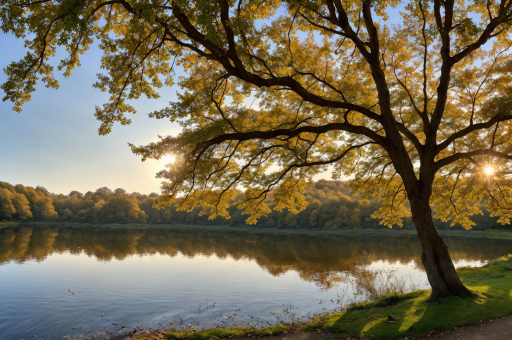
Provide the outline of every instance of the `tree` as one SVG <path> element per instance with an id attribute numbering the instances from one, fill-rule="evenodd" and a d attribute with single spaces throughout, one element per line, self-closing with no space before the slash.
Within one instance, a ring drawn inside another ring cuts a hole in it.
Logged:
<path id="1" fill-rule="evenodd" d="M 71 191 L 68 196 L 71 197 L 71 196 L 75 196 L 79 199 L 82 200 L 84 197 L 84 195 L 78 191 L 74 190 L 75 191 Z"/>
<path id="2" fill-rule="evenodd" d="M 93 196 L 93 200 L 97 202 L 98 201 L 101 199 L 104 201 L 108 201 L 108 200 L 114 193 L 112 190 L 107 187 L 103 187 L 99 188 L 95 191 Z"/>
<path id="3" fill-rule="evenodd" d="M 26 197 L 22 194 L 17 193 L 15 187 L 8 183 L 0 181 L 0 188 L 3 188 L 11 192 L 12 196 L 8 194 L 4 191 L 3 198 L 4 198 L 3 203 L 0 203 L 4 208 L 0 207 L 0 211 L 4 213 L 0 212 L 0 216 L 10 219 L 11 217 L 18 220 L 25 220 L 33 217 L 31 212 L 29 202 Z M 10 214 L 8 213 L 14 209 L 14 213 Z"/>
<path id="4" fill-rule="evenodd" d="M 167 224 L 172 222 L 171 214 L 169 209 L 159 209 L 155 208 L 155 203 L 157 203 L 158 199 L 154 197 L 148 197 L 139 202 L 139 206 L 141 210 L 149 217 L 152 223 L 165 223 Z"/>
<path id="5" fill-rule="evenodd" d="M 48 191 L 40 186 L 35 189 L 31 187 L 26 187 L 18 183 L 15 187 L 16 192 L 24 196 L 28 201 L 30 210 L 33 216 L 34 220 L 49 221 L 53 220 L 58 217 L 58 215 L 54 208 L 53 204 L 53 200 Z"/>
<path id="6" fill-rule="evenodd" d="M 16 192 L 13 192 L 14 198 L 13 196 L 12 203 L 16 211 L 14 215 L 15 218 L 19 220 L 26 220 L 32 218 L 32 211 L 31 213 L 29 202 L 25 196 Z"/>
<path id="7" fill-rule="evenodd" d="M 101 40 L 104 73 L 94 86 L 110 94 L 110 100 L 96 110 L 100 134 L 109 134 L 114 123 L 129 124 L 126 113 L 135 112 L 129 101 L 141 97 L 158 98 L 157 88 L 173 84 L 174 67 L 180 67 L 187 75 L 179 79 L 179 100 L 149 116 L 182 123 L 183 131 L 177 136 L 168 136 L 146 146 L 131 147 L 144 160 L 172 153 L 178 160 L 157 175 L 163 179 L 161 207 L 174 201 L 179 193 L 185 194 L 177 207 L 189 211 L 198 205 L 211 217 L 229 217 L 227 207 L 233 203 L 250 215 L 247 223 L 255 223 L 258 217 L 287 208 L 295 214 L 307 205 L 300 191 L 311 177 L 333 164 L 335 176 L 354 176 L 353 186 L 367 198 L 384 199 L 382 206 L 374 215 L 387 225 L 402 224 L 402 218 L 411 214 L 422 246 L 422 258 L 434 297 L 473 295 L 459 280 L 446 246 L 435 226 L 431 215 L 471 228 L 471 216 L 481 212 L 476 203 L 484 201 L 489 211 L 503 223 L 510 223 L 512 182 L 508 169 L 512 154 L 510 136 L 512 99 L 510 46 L 511 0 L 463 1 L 446 0 L 404 2 L 401 15 L 394 8 L 400 1 L 384 0 L 342 1 L 338 0 L 198 1 L 77 0 L 1 0 L 2 29 L 27 40 L 28 55 L 6 67 L 7 80 L 1 87 L 18 112 L 41 80 L 47 87 L 59 87 L 49 60 L 59 45 L 70 53 L 56 68 L 68 76 L 95 39 Z M 236 185 L 247 187 L 245 199 L 236 200 Z M 401 19 L 399 25 L 389 25 L 389 16 Z"/>
<path id="8" fill-rule="evenodd" d="M 16 210 L 12 202 L 15 196 L 14 195 L 11 191 L 5 188 L 0 188 L 0 221 L 5 220 L 10 220 L 12 217 L 16 212 Z"/>
<path id="9" fill-rule="evenodd" d="M 115 195 L 122 194 L 126 195 L 127 194 L 126 190 L 121 188 L 118 188 L 114 190 L 113 193 Z"/>
<path id="10" fill-rule="evenodd" d="M 105 202 L 101 198 L 95 206 L 95 216 L 98 221 L 102 223 L 114 223 L 118 222 L 123 223 L 143 223 L 146 221 L 147 215 L 140 209 L 136 198 L 121 193 L 111 197 Z"/>

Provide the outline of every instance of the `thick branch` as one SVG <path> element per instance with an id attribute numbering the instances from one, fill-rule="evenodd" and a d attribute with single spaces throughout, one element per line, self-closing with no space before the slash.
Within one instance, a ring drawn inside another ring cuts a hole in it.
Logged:
<path id="1" fill-rule="evenodd" d="M 266 140 L 284 136 L 291 138 L 295 137 L 303 133 L 310 133 L 319 134 L 326 133 L 330 131 L 345 131 L 358 134 L 363 135 L 369 138 L 374 142 L 380 145 L 384 148 L 388 147 L 388 142 L 385 137 L 379 135 L 367 127 L 353 125 L 346 123 L 332 123 L 321 126 L 307 126 L 292 130 L 288 129 L 282 129 L 266 131 L 257 131 L 241 133 L 233 133 L 223 134 L 206 141 L 199 143 L 195 149 L 190 153 L 196 158 L 200 157 L 209 147 L 220 144 L 226 141 L 230 141 L 234 140 L 239 141 L 244 141 L 256 139 Z"/>
<path id="2" fill-rule="evenodd" d="M 435 145 L 437 132 L 443 116 L 449 87 L 450 77 L 450 73 L 453 65 L 462 60 L 474 51 L 484 45 L 493 35 L 494 30 L 501 24 L 509 20 L 511 15 L 509 12 L 512 5 L 512 0 L 505 5 L 504 1 L 501 3 L 499 15 L 491 20 L 482 33 L 477 41 L 471 44 L 460 52 L 453 56 L 450 56 L 450 33 L 452 27 L 454 0 L 447 0 L 445 4 L 445 23 L 441 27 L 440 1 L 436 1 L 434 6 L 435 12 L 436 22 L 441 35 L 442 44 L 441 51 L 441 55 L 443 62 L 441 69 L 441 74 L 439 84 L 437 91 L 438 95 L 437 105 L 432 116 L 431 126 L 429 126 L 429 133 L 427 133 L 427 144 L 431 146 Z"/>
<path id="3" fill-rule="evenodd" d="M 501 6 L 499 15 L 491 20 L 482 33 L 477 41 L 473 43 L 468 46 L 463 50 L 455 55 L 451 58 L 453 63 L 457 63 L 466 57 L 474 51 L 482 46 L 491 38 L 496 35 L 492 34 L 497 27 L 501 24 L 510 19 L 512 14 L 509 12 L 512 5 L 512 1 L 509 1 L 508 4 L 503 6 L 503 1 Z"/>
<path id="4" fill-rule="evenodd" d="M 256 74 L 247 71 L 239 59 L 235 52 L 230 49 L 229 53 L 224 52 L 221 47 L 211 42 L 191 24 L 186 16 L 182 14 L 179 7 L 175 4 L 173 8 L 173 13 L 185 30 L 190 38 L 196 41 L 214 53 L 213 59 L 219 62 L 229 74 L 258 87 L 270 87 L 279 86 L 286 87 L 293 91 L 303 99 L 308 102 L 324 107 L 347 109 L 359 112 L 367 117 L 380 123 L 380 116 L 370 110 L 355 104 L 329 100 L 321 97 L 310 92 L 297 81 L 291 77 L 279 77 L 263 78 Z"/>
<path id="5" fill-rule="evenodd" d="M 437 154 L 448 147 L 452 143 L 456 140 L 465 136 L 473 132 L 478 130 L 487 129 L 496 124 L 502 121 L 512 120 L 512 115 L 507 115 L 505 116 L 501 115 L 497 115 L 487 122 L 475 124 L 469 126 L 451 135 L 436 147 L 435 154 Z"/>
<path id="6" fill-rule="evenodd" d="M 477 156 L 488 156 L 503 159 L 512 160 L 512 155 L 507 154 L 493 150 L 489 149 L 481 149 L 473 151 L 461 153 L 456 153 L 450 156 L 444 158 L 436 162 L 435 163 L 435 171 L 437 171 L 443 167 L 452 163 L 458 160 L 467 159 L 472 161 L 472 157 Z"/>

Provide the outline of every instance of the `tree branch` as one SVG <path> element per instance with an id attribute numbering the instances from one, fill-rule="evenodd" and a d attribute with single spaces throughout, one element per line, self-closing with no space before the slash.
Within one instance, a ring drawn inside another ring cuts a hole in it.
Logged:
<path id="1" fill-rule="evenodd" d="M 388 147 L 388 142 L 385 137 L 379 135 L 367 127 L 353 125 L 346 123 L 333 123 L 322 126 L 307 126 L 296 129 L 282 129 L 266 131 L 258 131 L 239 133 L 232 133 L 219 135 L 206 141 L 199 143 L 190 155 L 197 159 L 211 146 L 220 144 L 226 141 L 230 141 L 234 140 L 239 141 L 244 141 L 256 139 L 260 139 L 264 140 L 271 139 L 275 139 L 281 136 L 285 136 L 289 139 L 297 136 L 303 133 L 309 133 L 320 134 L 338 130 L 350 132 L 363 135 L 369 138 L 374 142 L 384 147 L 384 148 Z"/>
<path id="2" fill-rule="evenodd" d="M 451 135 L 436 147 L 435 152 L 436 156 L 440 152 L 448 147 L 452 143 L 456 140 L 469 134 L 475 131 L 483 129 L 487 129 L 498 123 L 503 121 L 512 120 L 512 115 L 497 115 L 488 121 L 483 123 L 474 124 L 467 127 L 459 131 L 454 133 Z"/>
<path id="3" fill-rule="evenodd" d="M 217 45 L 211 42 L 191 24 L 187 17 L 181 13 L 180 9 L 176 3 L 173 7 L 173 13 L 190 37 L 214 53 L 209 57 L 219 62 L 229 74 L 234 76 L 250 84 L 260 87 L 265 87 L 282 86 L 288 88 L 293 91 L 303 99 L 308 102 L 324 107 L 348 109 L 359 112 L 371 119 L 380 123 L 380 116 L 370 110 L 355 104 L 329 100 L 314 94 L 310 92 L 297 81 L 291 77 L 279 77 L 263 78 L 256 74 L 247 71 L 234 51 L 225 51 Z M 231 32 L 225 33 L 229 36 Z"/>
<path id="4" fill-rule="evenodd" d="M 487 156 L 504 159 L 512 160 L 512 155 L 507 154 L 493 150 L 489 149 L 482 149 L 473 151 L 461 153 L 456 153 L 450 156 L 444 158 L 436 162 L 435 163 L 435 171 L 437 171 L 443 167 L 461 159 L 467 159 L 473 161 L 472 157 L 477 156 Z"/>

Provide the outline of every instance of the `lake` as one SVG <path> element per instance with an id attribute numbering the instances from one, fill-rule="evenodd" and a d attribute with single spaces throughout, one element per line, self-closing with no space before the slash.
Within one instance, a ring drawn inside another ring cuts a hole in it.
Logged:
<path id="1" fill-rule="evenodd" d="M 101 338 L 120 331 L 138 329 L 233 327 L 237 325 L 263 326 L 283 322 L 303 320 L 315 315 L 340 309 L 352 303 L 367 300 L 391 291 L 410 291 L 429 287 L 420 259 L 420 247 L 416 236 L 385 237 L 366 236 L 362 237 L 329 235 L 313 236 L 296 234 L 248 233 L 240 231 L 112 228 L 103 227 L 20 226 L 0 229 L 0 339 L 68 339 Z M 444 237 L 456 266 L 480 266 L 489 261 L 512 252 L 512 241 L 488 239 Z"/>

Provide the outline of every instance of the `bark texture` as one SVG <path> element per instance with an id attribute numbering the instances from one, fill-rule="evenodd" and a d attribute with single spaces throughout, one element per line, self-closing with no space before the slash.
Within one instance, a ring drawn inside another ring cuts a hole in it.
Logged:
<path id="1" fill-rule="evenodd" d="M 431 298 L 441 298 L 449 296 L 471 297 L 475 296 L 461 281 L 456 271 L 450 256 L 447 246 L 442 238 L 438 233 L 432 218 L 432 211 L 430 207 L 428 195 L 423 195 L 428 197 L 422 197 L 410 199 L 412 215 L 412 218 L 418 234 L 422 249 L 421 259 L 426 271 L 429 282 L 432 288 L 432 293 Z"/>

